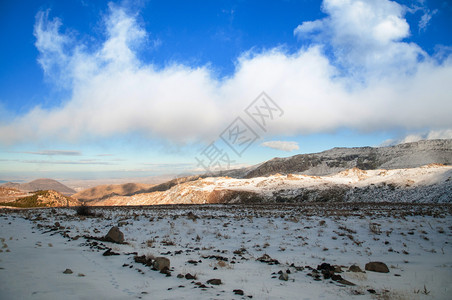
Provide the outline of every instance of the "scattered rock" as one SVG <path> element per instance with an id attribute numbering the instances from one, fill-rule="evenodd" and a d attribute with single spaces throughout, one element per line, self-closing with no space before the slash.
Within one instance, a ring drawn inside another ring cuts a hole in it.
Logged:
<path id="1" fill-rule="evenodd" d="M 256 259 L 258 261 L 269 264 L 270 265 L 276 265 L 280 264 L 278 260 L 274 259 L 271 258 L 268 254 L 264 254 L 264 255 Z"/>
<path id="2" fill-rule="evenodd" d="M 124 235 L 119 229 L 117 226 L 115 226 L 111 228 L 105 237 L 106 242 L 107 241 L 121 244 L 124 243 Z"/>
<path id="3" fill-rule="evenodd" d="M 188 272 L 185 276 L 186 279 L 188 280 L 192 280 L 196 279 L 196 276 L 193 275 L 189 273 Z"/>
<path id="4" fill-rule="evenodd" d="M 289 277 L 287 273 L 284 272 L 280 274 L 279 279 L 279 280 L 288 281 Z"/>
<path id="5" fill-rule="evenodd" d="M 355 286 L 355 284 L 347 280 L 341 278 L 340 280 L 337 280 L 337 282 L 345 285 L 351 286 Z"/>
<path id="6" fill-rule="evenodd" d="M 103 256 L 109 256 L 120 255 L 119 253 L 113 252 L 111 248 L 107 249 L 103 254 Z"/>
<path id="7" fill-rule="evenodd" d="M 367 291 L 372 294 L 375 294 L 377 292 L 373 289 L 368 289 Z"/>
<path id="8" fill-rule="evenodd" d="M 320 270 L 323 275 L 324 279 L 328 279 L 332 277 L 333 276 L 335 271 L 335 267 L 327 263 L 322 263 L 322 264 L 317 266 L 317 269 L 319 272 Z"/>
<path id="9" fill-rule="evenodd" d="M 217 285 L 221 285 L 222 283 L 221 279 L 211 279 L 207 281 L 208 284 Z"/>
<path id="10" fill-rule="evenodd" d="M 240 289 L 235 289 L 234 291 L 233 289 L 233 293 L 236 295 L 244 295 L 244 291 Z"/>
<path id="11" fill-rule="evenodd" d="M 198 263 L 198 261 L 192 260 L 188 260 L 187 263 L 197 265 Z"/>
<path id="12" fill-rule="evenodd" d="M 165 268 L 169 269 L 170 267 L 170 261 L 168 258 L 164 257 L 156 257 L 153 263 L 153 268 L 154 268 L 159 271 L 161 271 Z"/>
<path id="13" fill-rule="evenodd" d="M 195 221 L 196 221 L 197 218 L 198 220 L 198 216 L 197 216 L 190 211 L 191 212 L 187 213 L 187 218 L 192 220 Z"/>
<path id="14" fill-rule="evenodd" d="M 64 274 L 73 274 L 73 271 L 72 270 L 67 268 L 63 273 Z"/>
<path id="15" fill-rule="evenodd" d="M 138 263 L 148 266 L 153 266 L 153 262 L 152 258 L 148 258 L 144 255 L 140 256 L 134 256 L 134 260 L 137 264 Z"/>
<path id="16" fill-rule="evenodd" d="M 353 265 L 349 267 L 348 271 L 353 272 L 363 272 L 360 268 L 360 267 L 356 265 Z"/>
<path id="17" fill-rule="evenodd" d="M 171 275 L 170 269 L 169 268 L 165 266 L 164 268 L 160 270 L 160 273 L 165 274 L 166 274 L 167 277 L 170 277 Z"/>
<path id="18" fill-rule="evenodd" d="M 389 273 L 389 270 L 386 264 L 382 262 L 370 262 L 365 265 L 365 270 L 370 271 L 384 273 Z"/>

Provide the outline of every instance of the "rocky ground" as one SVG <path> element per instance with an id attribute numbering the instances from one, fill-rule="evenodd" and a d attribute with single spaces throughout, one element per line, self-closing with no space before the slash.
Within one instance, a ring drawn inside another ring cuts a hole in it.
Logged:
<path id="1" fill-rule="evenodd" d="M 125 299 L 319 299 L 355 298 L 364 299 L 450 299 L 452 271 L 452 206 L 448 204 L 329 203 L 325 204 L 313 203 L 302 205 L 182 205 L 143 207 L 101 207 L 79 210 L 72 208 L 53 208 L 25 210 L 1 210 L 0 215 L 0 299 L 90 299 L 94 298 Z"/>

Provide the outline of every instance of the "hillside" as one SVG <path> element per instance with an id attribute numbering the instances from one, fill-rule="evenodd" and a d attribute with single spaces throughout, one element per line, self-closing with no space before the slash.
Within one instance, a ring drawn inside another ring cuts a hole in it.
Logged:
<path id="1" fill-rule="evenodd" d="M 58 192 L 64 195 L 70 196 L 76 192 L 74 190 L 59 182 L 55 180 L 43 178 L 44 179 L 39 179 L 26 183 L 21 184 L 8 182 L 0 186 L 2 187 L 6 187 L 18 189 L 18 190 L 28 192 L 33 192 L 43 190 L 53 190 Z"/>
<path id="2" fill-rule="evenodd" d="M 217 177 L 201 178 L 174 186 L 165 191 L 138 194 L 130 196 L 116 196 L 89 203 L 98 206 L 121 205 L 189 204 L 228 203 L 277 203 L 330 202 L 401 202 L 424 203 L 452 203 L 452 166 L 433 164 L 417 168 L 387 170 L 383 169 L 373 170 L 362 170 L 355 168 L 347 170 L 328 176 L 317 176 L 290 174 L 286 175 L 276 174 L 270 176 L 247 179 L 239 179 L 227 177 Z"/>
<path id="3" fill-rule="evenodd" d="M 30 194 L 28 192 L 24 192 L 14 188 L 2 187 L 0 187 L 0 202 L 11 202 L 23 197 L 27 196 Z"/>
<path id="4" fill-rule="evenodd" d="M 62 195 L 61 193 L 51 190 L 46 190 L 44 191 L 38 191 L 33 193 L 32 195 L 26 196 L 10 202 L 0 202 L 0 206 L 5 206 L 22 208 L 45 207 L 55 207 L 76 206 L 80 205 L 80 202 L 70 197 Z"/>
<path id="5" fill-rule="evenodd" d="M 390 169 L 413 168 L 434 163 L 448 165 L 452 164 L 452 139 L 442 140 L 428 140 L 385 147 L 367 147 L 345 148 L 336 148 L 318 153 L 297 155 L 286 158 L 275 158 L 250 169 L 244 170 L 241 174 L 234 170 L 225 174 L 232 177 L 239 177 L 250 178 L 270 175 L 275 173 L 288 174 L 327 175 L 356 167 L 363 170 L 382 169 Z"/>
<path id="6" fill-rule="evenodd" d="M 72 197 L 81 201 L 90 201 L 99 199 L 103 199 L 109 197 L 118 195 L 122 196 L 129 195 L 150 189 L 153 185 L 149 184 L 131 183 L 127 183 L 125 184 L 121 184 L 101 185 L 81 191 L 82 192 L 75 193 Z"/>

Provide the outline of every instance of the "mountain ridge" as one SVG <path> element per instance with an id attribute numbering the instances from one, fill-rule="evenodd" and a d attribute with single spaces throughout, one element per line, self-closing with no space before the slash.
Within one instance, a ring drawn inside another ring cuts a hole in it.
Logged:
<path id="1" fill-rule="evenodd" d="M 434 163 L 448 165 L 452 165 L 452 139 L 447 139 L 441 140 L 426 140 L 392 146 L 378 147 L 353 147 L 349 148 L 341 147 L 337 147 L 317 153 L 304 154 L 300 154 L 285 158 L 274 158 L 263 163 L 247 172 L 234 176 L 234 169 L 229 172 L 225 172 L 224 175 L 238 178 L 250 178 L 264 176 L 268 176 L 275 173 L 288 174 L 302 174 L 320 176 L 331 174 L 356 167 L 362 170 L 383 169 L 394 169 L 413 168 Z"/>
<path id="2" fill-rule="evenodd" d="M 30 192 L 35 192 L 41 190 L 53 190 L 58 192 L 64 195 L 68 196 L 72 195 L 76 193 L 76 191 L 57 181 L 53 179 L 45 178 L 40 178 L 27 183 L 18 184 L 18 183 L 8 182 L 4 184 L 0 185 L 0 187 L 14 188 L 21 191 Z"/>

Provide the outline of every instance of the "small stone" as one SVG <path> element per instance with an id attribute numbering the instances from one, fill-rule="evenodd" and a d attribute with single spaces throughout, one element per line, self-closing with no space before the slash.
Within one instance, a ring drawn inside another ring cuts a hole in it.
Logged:
<path id="1" fill-rule="evenodd" d="M 187 280 L 191 280 L 196 279 L 196 276 L 191 275 L 193 274 L 187 273 L 185 276 L 185 277 Z"/>
<path id="2" fill-rule="evenodd" d="M 365 270 L 370 271 L 384 273 L 389 273 L 389 270 L 386 264 L 382 262 L 370 262 L 365 265 Z"/>
<path id="3" fill-rule="evenodd" d="M 85 277 L 85 274 L 81 273 L 78 273 L 78 277 Z"/>
<path id="4" fill-rule="evenodd" d="M 221 285 L 222 283 L 221 279 L 211 279 L 207 281 L 208 284 L 217 285 Z"/>
<path id="5" fill-rule="evenodd" d="M 345 285 L 351 286 L 355 286 L 355 284 L 349 281 L 344 279 L 339 279 L 341 280 L 337 280 L 337 282 Z"/>
<path id="6" fill-rule="evenodd" d="M 73 271 L 71 269 L 67 269 L 62 273 L 67 274 L 73 274 Z"/>
<path id="7" fill-rule="evenodd" d="M 351 272 L 363 272 L 360 268 L 360 267 L 356 265 L 351 265 L 353 266 L 350 266 L 348 270 Z"/>
<path id="8" fill-rule="evenodd" d="M 289 277 L 287 273 L 282 273 L 281 275 L 280 273 L 279 280 L 288 281 Z"/>
<path id="9" fill-rule="evenodd" d="M 367 291 L 372 294 L 375 294 L 377 292 L 373 289 L 368 289 Z"/>
<path id="10" fill-rule="evenodd" d="M 244 291 L 240 289 L 235 289 L 234 291 L 233 289 L 233 293 L 236 295 L 244 295 Z"/>
<path id="11" fill-rule="evenodd" d="M 113 252 L 111 248 L 107 249 L 103 254 L 103 256 L 111 256 L 120 255 L 119 253 Z"/>
<path id="12" fill-rule="evenodd" d="M 184 275 L 183 274 L 179 274 L 178 273 L 177 278 L 184 278 Z"/>

